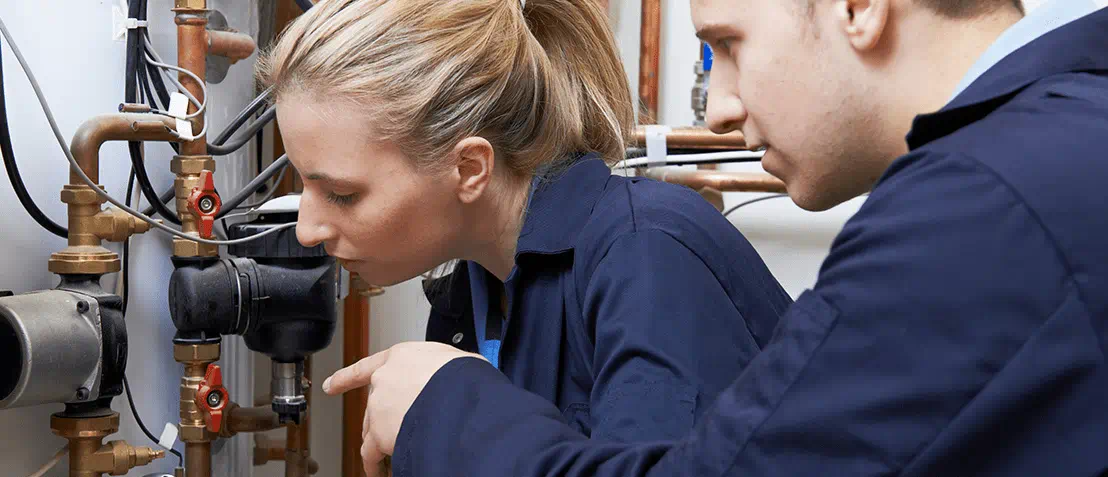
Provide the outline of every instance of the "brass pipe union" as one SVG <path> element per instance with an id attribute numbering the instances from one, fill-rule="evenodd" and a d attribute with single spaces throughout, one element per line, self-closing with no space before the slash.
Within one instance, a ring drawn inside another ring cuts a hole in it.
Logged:
<path id="1" fill-rule="evenodd" d="M 147 447 L 138 447 L 132 446 L 123 441 L 112 441 L 107 444 L 101 444 L 103 438 L 118 431 L 119 423 L 119 414 L 114 412 L 107 416 L 91 418 L 69 418 L 54 414 L 51 419 L 51 428 L 55 434 L 67 439 L 69 443 L 70 475 L 84 477 L 98 477 L 105 473 L 113 475 L 123 475 L 133 468 L 146 465 L 153 461 L 164 457 L 165 452 Z"/>

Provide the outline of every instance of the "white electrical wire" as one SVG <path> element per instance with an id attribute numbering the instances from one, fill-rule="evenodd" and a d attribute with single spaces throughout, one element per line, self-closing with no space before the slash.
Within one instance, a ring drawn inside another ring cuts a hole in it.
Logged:
<path id="1" fill-rule="evenodd" d="M 761 159 L 764 155 L 766 151 L 729 151 L 708 153 L 692 154 L 672 155 L 666 156 L 666 162 L 656 165 L 661 166 L 677 163 L 688 165 L 700 163 L 717 163 L 721 161 L 734 160 L 746 160 Z M 615 169 L 623 169 L 641 167 L 651 165 L 649 158 L 644 158 L 627 159 L 616 164 Z"/>
<path id="2" fill-rule="evenodd" d="M 49 461 L 33 473 L 28 476 L 30 477 L 43 477 L 61 461 L 68 453 L 68 444 L 57 451 L 50 461 Z"/>
<path id="3" fill-rule="evenodd" d="M 61 132 L 59 127 L 37 80 L 14 40 L 2 18 L 0 18 L 0 33 L 4 37 L 24 72 L 34 91 L 53 133 L 70 164 L 72 171 L 96 193 L 103 198 L 117 207 L 146 222 L 156 229 L 180 238 L 201 243 L 213 245 L 235 245 L 251 241 L 296 226 L 296 222 L 285 224 L 245 238 L 227 241 L 213 240 L 192 236 L 164 225 L 158 221 L 120 202 L 102 189 L 81 169 Z"/>

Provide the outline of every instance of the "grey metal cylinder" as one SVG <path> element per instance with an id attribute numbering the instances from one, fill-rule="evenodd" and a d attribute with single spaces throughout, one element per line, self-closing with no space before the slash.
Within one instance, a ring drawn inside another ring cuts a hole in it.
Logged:
<path id="1" fill-rule="evenodd" d="M 272 407 L 278 415 L 279 421 L 283 423 L 289 420 L 299 423 L 301 414 L 307 409 L 307 402 L 303 390 L 304 368 L 304 361 L 298 361 L 294 363 L 285 363 L 273 361 L 271 389 L 272 395 Z"/>
<path id="2" fill-rule="evenodd" d="M 99 325 L 99 310 L 96 301 L 86 296 L 61 290 L 50 290 L 0 298 L 0 409 L 51 403 L 79 402 L 94 399 L 98 394 L 102 349 L 101 329 Z"/>

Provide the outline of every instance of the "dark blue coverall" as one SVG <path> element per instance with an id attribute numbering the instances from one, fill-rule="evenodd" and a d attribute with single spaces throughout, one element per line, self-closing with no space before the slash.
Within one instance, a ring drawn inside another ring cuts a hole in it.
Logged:
<path id="1" fill-rule="evenodd" d="M 697 419 L 734 379 L 735 369 L 745 367 L 765 345 L 791 300 L 747 240 L 696 192 L 680 186 L 612 175 L 610 168 L 594 154 L 581 157 L 566 170 L 536 183 L 517 244 L 516 265 L 505 283 L 489 274 L 474 293 L 468 268 L 487 273 L 480 266 L 462 261 L 452 274 L 425 284 L 432 307 L 427 330 L 427 340 L 450 343 L 470 352 L 486 351 L 510 382 L 545 399 L 574 430 L 597 440 L 626 443 L 679 438 L 688 434 Z M 478 346 L 481 337 L 492 339 L 501 337 L 499 352 Z M 464 399 L 465 389 L 439 389 L 447 399 Z M 501 292 L 506 292 L 507 316 L 500 316 Z M 485 437 L 475 434 L 458 437 L 477 441 Z M 487 316 L 475 316 L 476 312 L 488 310 Z M 475 322 L 487 325 L 475 330 Z"/>
<path id="2" fill-rule="evenodd" d="M 911 152 L 895 161 L 835 241 L 814 288 L 804 293 L 787 312 L 769 343 L 682 440 L 633 445 L 592 442 L 573 430 L 547 401 L 517 388 L 483 360 L 455 359 L 436 374 L 410 410 L 399 434 L 393 462 L 396 476 L 814 476 L 1099 476 L 1108 473 L 1108 124 L 1108 10 L 1102 10 L 1042 36 L 1000 61 L 939 112 L 918 116 L 907 139 Z"/>

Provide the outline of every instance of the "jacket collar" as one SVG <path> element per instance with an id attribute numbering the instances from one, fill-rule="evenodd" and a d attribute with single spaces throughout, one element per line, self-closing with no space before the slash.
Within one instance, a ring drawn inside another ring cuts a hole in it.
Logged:
<path id="1" fill-rule="evenodd" d="M 1103 9 L 1051 31 L 1009 55 L 985 73 L 938 112 L 917 116 L 907 137 L 909 148 L 913 150 L 952 133 L 984 117 L 1032 84 L 1046 77 L 1066 73 L 1108 71 L 1108 9 Z"/>
<path id="2" fill-rule="evenodd" d="M 588 154 L 581 157 L 561 172 L 536 181 L 517 246 L 517 255 L 530 253 L 541 254 L 556 254 L 571 250 L 579 234 L 588 222 L 594 208 L 611 176 L 611 169 L 595 154 Z M 423 281 L 424 293 L 435 311 L 451 318 L 459 319 L 472 313 L 471 281 L 464 262 L 459 262 L 448 275 Z"/>
<path id="3" fill-rule="evenodd" d="M 566 169 L 552 177 L 537 181 L 527 211 L 517 245 L 517 255 L 533 253 L 538 254 L 555 254 L 571 250 L 578 236 L 590 219 L 593 210 L 611 176 L 611 169 L 595 154 L 588 154 L 578 159 Z"/>

